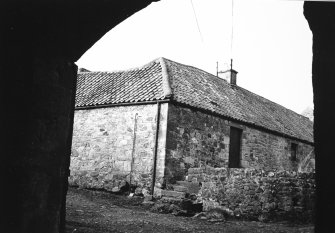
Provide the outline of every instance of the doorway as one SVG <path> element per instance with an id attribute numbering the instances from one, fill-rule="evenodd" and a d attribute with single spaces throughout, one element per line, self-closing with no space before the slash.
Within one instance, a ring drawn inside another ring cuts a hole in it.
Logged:
<path id="1" fill-rule="evenodd" d="M 229 168 L 238 168 L 240 167 L 241 153 L 241 140 L 242 130 L 238 128 L 232 127 L 230 129 L 230 136 L 229 155 L 229 165 L 228 163 Z"/>

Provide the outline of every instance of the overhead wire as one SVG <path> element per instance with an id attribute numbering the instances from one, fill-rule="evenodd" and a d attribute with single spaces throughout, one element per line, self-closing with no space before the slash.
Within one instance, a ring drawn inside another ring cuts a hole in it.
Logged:
<path id="1" fill-rule="evenodd" d="M 193 2 L 194 1 L 190 0 L 192 7 L 193 11 L 197 26 L 200 37 L 202 42 L 204 42 L 203 39 L 203 38 L 200 28 L 197 17 Z"/>
<path id="2" fill-rule="evenodd" d="M 230 51 L 231 58 L 230 60 L 231 68 L 232 70 L 233 53 L 233 49 L 234 31 L 234 0 L 231 0 L 231 32 L 230 47 Z M 190 0 L 194 15 L 198 31 L 202 42 L 204 42 L 203 38 L 199 24 L 198 19 L 193 2 L 193 0 Z"/>
<path id="3" fill-rule="evenodd" d="M 231 61 L 230 66 L 231 70 L 232 69 L 233 63 L 233 44 L 234 28 L 234 0 L 231 0 L 231 40 L 230 42 L 231 46 L 230 50 L 231 50 L 230 52 L 231 56 L 230 63 Z"/>
<path id="4" fill-rule="evenodd" d="M 230 1 L 232 2 L 231 5 L 231 11 L 232 9 L 231 14 L 231 52 L 230 50 L 231 54 L 231 60 L 233 57 L 233 43 L 234 27 L 234 0 Z"/>

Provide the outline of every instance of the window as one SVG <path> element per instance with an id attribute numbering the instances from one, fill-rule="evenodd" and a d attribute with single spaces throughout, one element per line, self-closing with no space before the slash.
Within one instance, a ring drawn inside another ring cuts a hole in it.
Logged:
<path id="1" fill-rule="evenodd" d="M 238 168 L 240 167 L 241 153 L 241 140 L 242 130 L 238 128 L 232 127 L 230 129 L 230 136 L 229 155 L 229 160 L 228 164 L 229 168 Z"/>
<path id="2" fill-rule="evenodd" d="M 295 143 L 291 143 L 291 151 L 290 155 L 291 161 L 296 161 L 297 159 L 297 144 Z"/>

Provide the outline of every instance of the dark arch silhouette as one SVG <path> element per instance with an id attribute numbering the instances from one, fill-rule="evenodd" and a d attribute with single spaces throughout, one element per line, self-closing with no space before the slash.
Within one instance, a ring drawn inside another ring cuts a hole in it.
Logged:
<path id="1" fill-rule="evenodd" d="M 335 158 L 333 148 L 335 138 L 333 134 L 335 127 L 335 112 L 332 106 L 335 106 L 335 12 L 335 3 L 327 2 L 304 2 L 304 14 L 308 22 L 313 35 L 313 52 L 312 75 L 314 102 L 314 135 L 316 162 L 316 184 L 317 188 L 316 193 L 317 197 L 316 202 L 316 215 L 315 232 L 335 232 L 334 216 L 335 200 L 335 191 L 331 188 L 335 183 L 335 171 L 333 167 L 335 163 Z"/>
<path id="2" fill-rule="evenodd" d="M 77 68 L 74 62 L 108 31 L 128 17 L 150 4 L 153 0 L 1 0 L 0 5 L 0 73 L 1 81 L 0 85 L 1 101 L 1 139 L 0 148 L 2 178 L 1 199 L 1 221 L 0 232 L 45 232 L 65 232 L 65 201 L 69 168 Z"/>

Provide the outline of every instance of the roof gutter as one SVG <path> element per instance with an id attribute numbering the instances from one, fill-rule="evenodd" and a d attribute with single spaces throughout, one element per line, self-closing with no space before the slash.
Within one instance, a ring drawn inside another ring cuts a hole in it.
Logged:
<path id="1" fill-rule="evenodd" d="M 127 106 L 142 105 L 157 104 L 157 102 L 162 103 L 167 103 L 171 101 L 171 99 L 169 98 L 164 98 L 166 99 L 158 100 L 149 101 L 131 102 L 117 103 L 109 104 L 91 105 L 83 106 L 79 106 L 75 107 L 75 110 L 84 110 L 102 108 L 112 107 Z"/>

